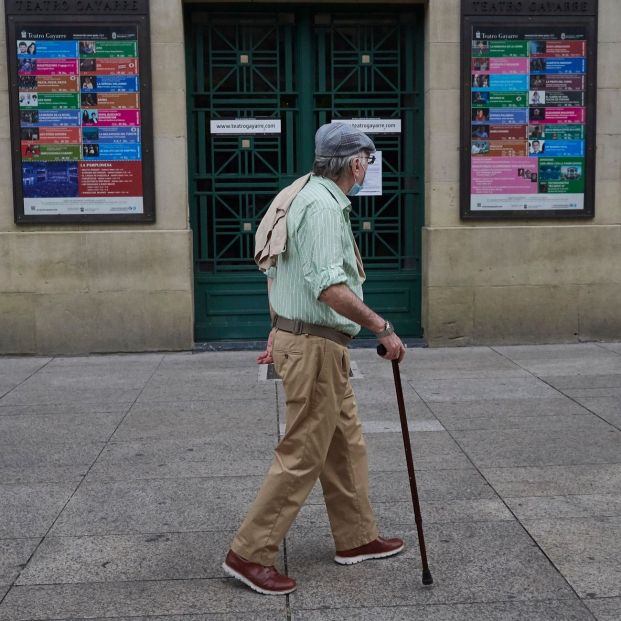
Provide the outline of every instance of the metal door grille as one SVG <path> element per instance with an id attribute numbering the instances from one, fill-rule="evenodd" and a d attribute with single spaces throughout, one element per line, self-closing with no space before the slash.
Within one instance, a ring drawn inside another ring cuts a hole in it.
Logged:
<path id="1" fill-rule="evenodd" d="M 316 127 L 339 117 L 402 119 L 402 134 L 377 134 L 372 137 L 383 154 L 383 196 L 353 199 L 352 225 L 370 277 L 364 291 L 367 300 L 396 323 L 403 335 L 420 336 L 420 232 L 423 220 L 422 79 L 422 35 L 417 12 L 369 12 L 353 19 L 350 11 L 317 12 L 308 7 L 297 7 L 284 14 L 255 7 L 208 13 L 188 7 L 188 49 L 187 53 L 190 173 L 190 214 L 194 238 L 196 333 L 197 340 L 225 338 L 263 338 L 268 325 L 265 285 L 252 260 L 256 227 L 276 192 L 310 168 Z M 281 134 L 258 135 L 220 135 L 210 133 L 210 121 L 248 118 L 281 119 Z"/>

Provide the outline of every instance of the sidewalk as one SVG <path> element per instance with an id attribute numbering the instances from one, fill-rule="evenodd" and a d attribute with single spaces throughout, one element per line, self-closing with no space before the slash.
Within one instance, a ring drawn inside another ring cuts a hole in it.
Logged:
<path id="1" fill-rule="evenodd" d="M 420 562 L 390 363 L 379 359 L 373 350 L 351 350 L 360 377 L 353 378 L 369 449 L 372 499 L 383 535 L 406 538 L 407 550 L 399 557 L 341 568 L 332 561 L 333 547 L 320 491 L 315 488 L 289 535 L 278 565 L 298 580 L 298 590 L 287 597 L 259 596 L 226 577 L 220 566 L 229 543 L 266 471 L 285 411 L 281 383 L 260 379 L 254 351 L 99 356 L 66 358 L 0 358 L 0 620 L 111 618 L 156 618 L 168 620 L 277 620 L 576 621 L 621 619 L 621 342 L 573 345 L 410 349 L 402 371 L 433 588 L 420 585 Z"/>

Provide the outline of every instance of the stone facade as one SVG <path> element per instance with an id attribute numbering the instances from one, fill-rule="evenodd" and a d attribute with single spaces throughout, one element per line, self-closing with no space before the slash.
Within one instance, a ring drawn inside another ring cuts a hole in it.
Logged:
<path id="1" fill-rule="evenodd" d="M 460 0 L 429 0 L 426 10 L 425 47 L 425 102 L 426 128 L 425 227 L 423 231 L 423 324 L 429 345 L 554 342 L 621 338 L 621 171 L 621 4 L 616 0 L 600 0 L 598 67 L 596 218 L 586 221 L 540 221 L 464 222 L 459 219 L 459 18 Z M 157 223 L 146 225 L 14 225 L 13 218 L 6 56 L 0 53 L 0 194 L 0 353 L 48 354 L 189 349 L 193 343 L 192 253 L 188 209 L 187 138 L 184 60 L 182 0 L 151 0 L 151 21 L 156 199 Z M 4 19 L 0 25 L 0 47 L 5 48 Z M 4 0 L 0 0 L 0 13 L 4 13 Z"/>
<path id="2" fill-rule="evenodd" d="M 150 0 L 152 52 L 155 180 L 157 221 L 153 224 L 125 225 L 15 225 L 13 221 L 7 83 L 5 53 L 0 54 L 0 170 L 0 353 L 47 354 L 188 349 L 192 346 L 193 314 L 191 239 L 188 217 L 188 200 L 183 19 L 181 0 Z M 5 48 L 4 18 L 0 26 L 0 45 Z M 0 12 L 4 13 L 4 0 L 0 0 Z"/>
<path id="3" fill-rule="evenodd" d="M 595 218 L 591 220 L 463 222 L 459 218 L 459 128 L 460 0 L 431 0 L 426 17 L 426 184 L 425 227 L 423 231 L 423 320 L 426 339 L 430 345 L 559 342 L 621 338 L 621 198 L 621 111 L 617 103 L 621 95 L 620 45 L 621 5 L 617 0 L 599 0 L 596 186 Z"/>

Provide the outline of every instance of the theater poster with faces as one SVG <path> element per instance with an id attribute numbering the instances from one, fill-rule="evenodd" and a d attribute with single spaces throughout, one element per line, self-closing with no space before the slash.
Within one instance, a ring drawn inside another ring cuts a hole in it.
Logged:
<path id="1" fill-rule="evenodd" d="M 148 14 L 148 2 L 139 0 L 38 2 L 33 0 L 7 0 L 7 39 L 10 91 L 15 211 L 16 223 L 84 222 L 151 222 L 155 220 Z"/>
<path id="2" fill-rule="evenodd" d="M 462 71 L 462 119 L 461 218 L 593 217 L 594 213 L 595 73 L 596 32 L 594 15 L 571 15 L 571 9 L 588 8 L 592 3 L 579 0 L 567 2 L 471 2 L 470 5 L 531 8 L 540 14 L 487 17 L 469 16 L 462 19 L 462 48 L 465 61 Z"/>

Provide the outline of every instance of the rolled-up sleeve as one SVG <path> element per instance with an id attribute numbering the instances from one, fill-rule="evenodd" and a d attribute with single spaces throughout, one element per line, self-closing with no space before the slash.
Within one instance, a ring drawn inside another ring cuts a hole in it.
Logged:
<path id="1" fill-rule="evenodd" d="M 277 271 L 277 267 L 275 266 L 270 266 L 264 273 L 264 274 L 267 278 L 272 279 L 272 280 L 276 278 Z"/>
<path id="2" fill-rule="evenodd" d="M 302 259 L 304 278 L 310 285 L 314 298 L 318 299 L 322 291 L 333 285 L 347 282 L 347 277 L 343 267 L 344 252 L 342 240 L 344 221 L 340 208 L 315 208 L 308 210 L 298 230 L 298 247 Z"/>

